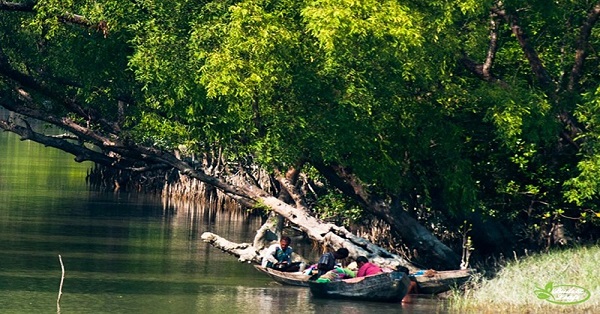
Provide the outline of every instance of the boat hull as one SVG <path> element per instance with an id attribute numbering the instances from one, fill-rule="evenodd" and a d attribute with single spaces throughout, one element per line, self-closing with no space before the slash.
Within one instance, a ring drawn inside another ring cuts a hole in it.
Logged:
<path id="1" fill-rule="evenodd" d="M 317 298 L 342 299 L 362 300 L 386 302 L 399 302 L 407 293 L 411 281 L 405 273 L 397 272 L 390 272 L 371 276 L 347 279 L 324 283 L 320 283 L 313 281 L 309 281 L 308 284 L 312 295 Z"/>
<path id="2" fill-rule="evenodd" d="M 304 287 L 308 286 L 308 280 L 310 277 L 309 275 L 305 275 L 300 272 L 284 272 L 269 268 L 263 267 L 259 265 L 254 265 L 255 268 L 261 272 L 266 274 L 270 277 L 275 281 L 279 283 L 287 285 L 300 286 Z"/>
<path id="3" fill-rule="evenodd" d="M 459 286 L 465 283 L 473 275 L 473 271 L 469 269 L 465 270 L 437 271 L 432 275 L 430 276 L 418 275 L 410 275 L 411 279 L 417 283 L 417 294 L 438 294 Z"/>

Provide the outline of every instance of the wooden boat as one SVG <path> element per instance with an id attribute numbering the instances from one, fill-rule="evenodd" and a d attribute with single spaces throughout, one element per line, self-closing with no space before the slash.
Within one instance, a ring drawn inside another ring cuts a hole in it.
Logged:
<path id="1" fill-rule="evenodd" d="M 422 274 L 419 272 L 409 275 L 410 279 L 417 283 L 417 294 L 438 294 L 449 290 L 453 287 L 462 285 L 472 276 L 473 270 L 468 269 L 466 270 L 433 271 L 426 271 Z"/>
<path id="2" fill-rule="evenodd" d="M 269 268 L 263 267 L 260 265 L 254 265 L 255 268 L 261 272 L 265 273 L 275 281 L 282 284 L 298 286 L 304 286 L 304 287 L 308 286 L 308 279 L 311 277 L 308 275 L 306 275 L 301 272 L 284 272 Z"/>
<path id="3" fill-rule="evenodd" d="M 455 286 L 459 286 L 467 281 L 472 276 L 473 272 L 472 270 L 451 270 L 447 271 L 435 271 L 431 274 L 418 275 L 418 273 L 414 273 L 409 275 L 410 280 L 417 282 L 417 290 L 410 293 L 427 294 L 436 294 L 448 291 Z M 253 265 L 257 270 L 268 275 L 270 277 L 275 281 L 284 285 L 303 286 L 308 286 L 309 275 L 305 275 L 300 272 L 283 272 L 273 269 L 263 267 L 259 265 Z"/>
<path id="4" fill-rule="evenodd" d="M 406 274 L 401 272 L 389 272 L 370 276 L 346 279 L 324 283 L 319 283 L 315 281 L 308 281 L 309 288 L 313 296 L 319 298 L 330 298 L 374 301 L 393 302 L 400 302 L 407 293 L 410 284 L 410 280 Z"/>

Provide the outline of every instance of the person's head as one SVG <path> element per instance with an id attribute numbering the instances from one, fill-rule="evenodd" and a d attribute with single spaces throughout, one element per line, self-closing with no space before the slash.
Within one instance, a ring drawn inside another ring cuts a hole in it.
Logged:
<path id="1" fill-rule="evenodd" d="M 368 262 L 368 259 L 364 256 L 359 256 L 356 260 L 357 265 L 359 268 L 363 265 Z"/>
<path id="2" fill-rule="evenodd" d="M 343 259 L 347 257 L 348 257 L 349 253 L 348 249 L 344 248 L 341 248 L 339 249 L 333 253 L 336 259 Z"/>
<path id="3" fill-rule="evenodd" d="M 396 271 L 405 273 L 407 276 L 409 273 L 409 269 L 407 267 L 400 265 L 396 267 Z"/>
<path id="4" fill-rule="evenodd" d="M 280 246 L 284 251 L 289 246 L 291 242 L 291 238 L 287 236 L 285 236 L 280 239 Z"/>

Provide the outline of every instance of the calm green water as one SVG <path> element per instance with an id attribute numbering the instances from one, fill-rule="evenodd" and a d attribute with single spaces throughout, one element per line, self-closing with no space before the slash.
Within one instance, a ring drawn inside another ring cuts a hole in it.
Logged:
<path id="1" fill-rule="evenodd" d="M 428 299 L 419 300 L 411 305 L 323 300 L 313 299 L 306 288 L 286 287 L 275 284 L 248 264 L 240 264 L 235 258 L 205 244 L 199 238 L 204 231 L 211 231 L 237 242 L 249 242 L 260 225 L 260 221 L 222 212 L 206 212 L 201 209 L 180 209 L 164 204 L 158 197 L 138 195 L 90 192 L 85 185 L 85 174 L 90 165 L 75 163 L 72 157 L 57 150 L 27 141 L 23 142 L 13 135 L 1 131 L 0 136 L 0 313 L 58 313 L 57 300 L 61 277 L 60 255 L 66 268 L 59 313 L 367 313 L 430 313 L 438 311 L 439 303 Z"/>

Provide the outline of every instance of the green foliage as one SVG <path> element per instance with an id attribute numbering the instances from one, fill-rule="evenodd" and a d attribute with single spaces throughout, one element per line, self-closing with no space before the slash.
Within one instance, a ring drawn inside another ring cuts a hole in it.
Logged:
<path id="1" fill-rule="evenodd" d="M 361 217 L 361 208 L 341 195 L 336 193 L 330 193 L 320 197 L 319 196 L 315 210 L 319 215 L 321 219 L 329 220 L 333 220 L 342 225 L 348 225 L 359 220 Z"/>
<path id="2" fill-rule="evenodd" d="M 585 128 L 587 132 L 582 134 L 580 137 L 582 141 L 582 157 L 577 166 L 579 172 L 577 176 L 570 179 L 565 183 L 565 196 L 568 201 L 580 206 L 584 206 L 593 210 L 598 211 L 598 200 L 600 196 L 600 156 L 600 88 L 595 91 L 584 95 L 584 103 L 578 106 L 574 113 L 575 116 Z"/>
<path id="3" fill-rule="evenodd" d="M 44 83 L 62 99 L 73 99 L 114 121 L 122 119 L 122 137 L 169 150 L 184 145 L 194 153 L 215 145 L 224 148 L 226 159 L 250 158 L 265 168 L 285 168 L 300 161 L 338 164 L 352 171 L 374 194 L 395 197 L 415 210 L 427 209 L 460 222 L 475 210 L 478 214 L 529 226 L 539 232 L 546 220 L 567 216 L 590 222 L 597 209 L 600 171 L 599 90 L 600 77 L 596 74 L 600 59 L 587 58 L 579 84 L 570 89 L 568 79 L 581 26 L 587 15 L 587 2 L 504 1 L 505 13 L 518 15 L 520 25 L 555 86 L 541 86 L 507 20 L 489 14 L 496 1 L 466 1 L 287 0 L 163 1 L 70 1 L 38 0 L 34 12 L 0 15 L 1 52 L 14 68 Z M 465 58 L 481 65 L 488 56 L 491 18 L 498 24 L 497 47 L 491 69 L 492 79 L 486 82 L 463 66 Z M 350 201 L 334 193 L 320 200 L 319 210 L 325 215 L 340 215 L 351 221 L 361 214 Z M 60 116 L 69 114 L 57 100 L 40 93 L 40 107 Z M 62 23 L 59 18 L 73 14 L 85 17 L 87 24 Z M 600 45 L 600 36 L 592 31 L 588 47 Z M 572 118 L 575 129 L 566 129 L 563 117 Z M 120 116 L 119 100 L 125 102 L 125 117 Z"/>
<path id="4" fill-rule="evenodd" d="M 269 213 L 271 210 L 271 208 L 263 202 L 261 201 L 259 202 L 257 202 L 252 209 L 254 211 L 262 212 L 265 213 Z"/>

